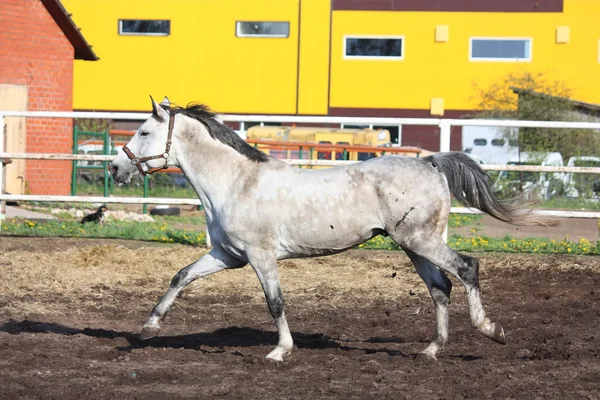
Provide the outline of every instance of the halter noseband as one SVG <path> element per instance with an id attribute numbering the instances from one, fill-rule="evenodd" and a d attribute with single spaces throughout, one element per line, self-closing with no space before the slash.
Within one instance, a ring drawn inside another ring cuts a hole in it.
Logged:
<path id="1" fill-rule="evenodd" d="M 166 148 L 164 153 L 159 155 L 143 157 L 136 157 L 134 153 L 125 145 L 122 149 L 131 161 L 131 164 L 136 166 L 142 176 L 149 175 L 158 171 L 164 169 L 168 168 L 168 159 L 170 150 L 172 133 L 175 119 L 175 115 L 171 110 L 169 113 L 169 118 L 168 135 L 166 144 Z M 146 171 L 142 168 L 142 163 L 152 160 L 164 158 L 165 164 L 161 167 L 150 168 Z"/>

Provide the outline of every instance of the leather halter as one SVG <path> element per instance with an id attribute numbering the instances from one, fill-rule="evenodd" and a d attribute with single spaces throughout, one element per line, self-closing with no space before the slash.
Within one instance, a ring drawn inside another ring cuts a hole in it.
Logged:
<path id="1" fill-rule="evenodd" d="M 167 139 L 165 152 L 163 154 L 151 156 L 143 157 L 136 157 L 134 153 L 126 146 L 128 145 L 123 146 L 123 150 L 128 157 L 131 161 L 131 164 L 136 166 L 142 176 L 149 175 L 158 171 L 164 169 L 168 168 L 168 159 L 170 150 L 172 133 L 175 119 L 175 115 L 171 110 L 169 113 L 169 118 L 168 135 Z M 165 164 L 161 167 L 150 168 L 146 171 L 143 169 L 142 164 L 148 161 L 161 158 L 165 160 Z"/>

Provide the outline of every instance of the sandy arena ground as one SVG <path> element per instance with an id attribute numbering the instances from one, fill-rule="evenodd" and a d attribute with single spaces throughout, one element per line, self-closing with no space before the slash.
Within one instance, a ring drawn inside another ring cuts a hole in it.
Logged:
<path id="1" fill-rule="evenodd" d="M 483 298 L 489 317 L 504 324 L 508 343 L 503 346 L 490 341 L 470 327 L 464 292 L 456 281 L 451 310 L 450 342 L 436 363 L 418 364 L 412 358 L 428 344 L 433 332 L 433 307 L 425 287 L 402 252 L 354 251 L 332 257 L 280 262 L 287 317 L 297 346 L 289 360 L 276 365 L 263 359 L 276 343 L 275 330 L 256 277 L 250 268 L 224 272 L 193 283 L 185 289 L 164 323 L 161 337 L 140 343 L 136 336 L 155 302 L 166 289 L 173 274 L 207 250 L 189 247 L 109 240 L 45 239 L 0 237 L 0 399 L 372 399 L 461 399 L 465 398 L 530 399 L 600 399 L 600 257 L 532 255 L 480 254 Z"/>

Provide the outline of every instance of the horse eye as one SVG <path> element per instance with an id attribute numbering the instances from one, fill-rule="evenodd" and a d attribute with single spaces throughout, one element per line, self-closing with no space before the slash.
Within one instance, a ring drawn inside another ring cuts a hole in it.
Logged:
<path id="1" fill-rule="evenodd" d="M 149 132 L 147 131 L 144 131 L 140 132 L 141 137 L 142 136 L 146 136 L 149 135 Z"/>

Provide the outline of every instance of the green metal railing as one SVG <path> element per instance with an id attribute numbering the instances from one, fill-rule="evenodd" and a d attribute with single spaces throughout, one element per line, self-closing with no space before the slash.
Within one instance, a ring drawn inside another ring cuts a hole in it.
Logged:
<path id="1" fill-rule="evenodd" d="M 108 176 L 108 169 L 107 171 L 108 161 L 103 161 L 101 166 L 99 165 L 79 165 L 79 161 L 74 161 L 73 160 L 71 193 L 73 197 L 77 195 L 77 172 L 82 169 L 95 170 L 102 170 L 103 172 L 104 197 L 108 197 L 111 188 L 109 187 L 112 183 L 112 180 Z M 73 154 L 79 154 L 79 140 L 80 136 L 87 136 L 98 137 L 103 140 L 103 154 L 107 155 L 111 154 L 110 137 L 108 129 L 102 132 L 85 132 L 79 131 L 79 128 L 75 125 L 73 133 Z"/>

